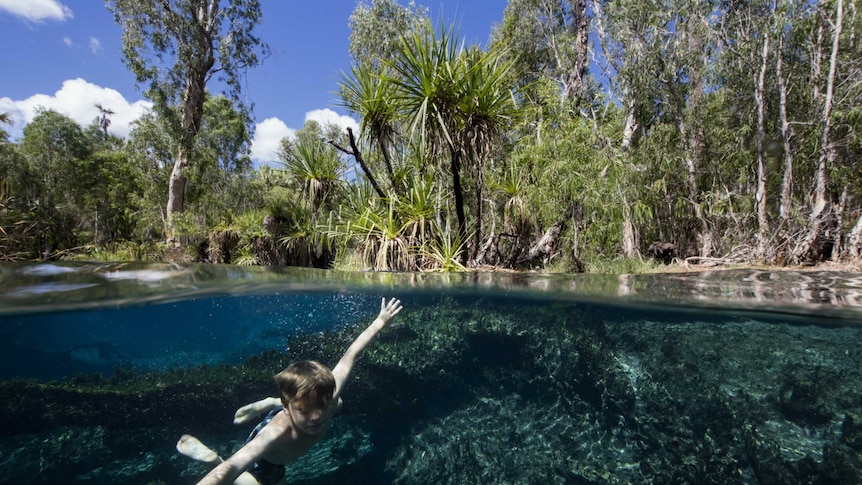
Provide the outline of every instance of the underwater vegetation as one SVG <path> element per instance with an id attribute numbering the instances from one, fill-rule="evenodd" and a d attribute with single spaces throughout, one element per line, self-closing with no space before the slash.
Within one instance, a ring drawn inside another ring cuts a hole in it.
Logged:
<path id="1" fill-rule="evenodd" d="M 471 303 L 445 298 L 429 306 L 409 309 L 361 358 L 345 396 L 345 413 L 336 419 L 328 438 L 288 471 L 288 483 L 323 484 L 395 483 L 399 484 L 572 483 L 738 484 L 862 483 L 862 373 L 857 364 L 862 356 L 862 332 L 854 327 L 801 325 L 733 316 L 665 313 L 577 303 L 520 302 L 516 305 L 481 299 Z M 225 455 L 240 447 L 250 429 L 231 425 L 233 413 L 240 405 L 274 393 L 272 375 L 291 362 L 306 357 L 333 364 L 365 322 L 339 330 L 291 337 L 289 353 L 268 351 L 236 365 L 200 366 L 148 373 L 119 369 L 111 376 L 81 375 L 62 381 L 7 381 L 0 383 L 0 483 L 194 483 L 206 469 L 175 452 L 174 445 L 181 433 L 193 433 Z"/>

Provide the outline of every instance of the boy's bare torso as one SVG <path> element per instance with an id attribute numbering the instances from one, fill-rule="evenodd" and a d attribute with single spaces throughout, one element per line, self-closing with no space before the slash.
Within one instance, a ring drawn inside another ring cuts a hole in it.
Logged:
<path id="1" fill-rule="evenodd" d="M 262 458 L 271 463 L 279 465 L 288 465 L 307 453 L 310 448 L 323 439 L 331 425 L 331 414 L 324 420 L 314 434 L 309 434 L 297 429 L 287 412 L 281 410 L 273 418 L 259 433 L 255 440 L 261 439 L 266 442 Z"/>

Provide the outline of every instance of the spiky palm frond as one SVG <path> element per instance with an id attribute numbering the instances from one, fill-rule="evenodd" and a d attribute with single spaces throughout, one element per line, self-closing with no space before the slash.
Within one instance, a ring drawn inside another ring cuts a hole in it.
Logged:
<path id="1" fill-rule="evenodd" d="M 416 257 L 412 254 L 410 239 L 406 233 L 407 223 L 403 222 L 401 216 L 396 209 L 397 201 L 394 195 L 385 200 L 385 205 L 379 203 L 379 200 L 367 199 L 367 203 L 360 209 L 359 205 L 341 215 L 347 217 L 336 223 L 331 219 L 327 225 L 321 225 L 320 229 L 329 238 L 346 245 L 352 242 L 357 252 L 368 267 L 378 271 L 397 271 L 412 270 L 416 268 Z"/>
<path id="2" fill-rule="evenodd" d="M 475 163 L 481 166 L 491 151 L 498 137 L 508 123 L 515 118 L 517 110 L 513 95 L 507 84 L 507 76 L 512 63 L 503 61 L 499 52 L 485 52 L 475 48 L 467 51 L 460 57 L 463 64 L 461 86 L 462 90 L 458 107 L 463 120 L 463 145 L 467 152 L 473 155 Z"/>
<path id="3" fill-rule="evenodd" d="M 407 120 L 411 135 L 419 138 L 421 146 L 436 139 L 445 140 L 450 146 L 454 146 L 453 136 L 456 130 L 456 112 L 460 88 L 460 65 L 458 61 L 459 49 L 456 43 L 457 34 L 454 29 L 441 28 L 439 34 L 432 30 L 425 32 L 417 32 L 402 38 L 396 61 L 388 64 L 391 69 L 391 74 L 384 78 L 396 86 L 395 97 L 400 115 Z"/>
<path id="4" fill-rule="evenodd" d="M 303 191 L 307 196 L 309 205 L 313 212 L 317 212 L 321 207 L 329 192 L 339 184 L 345 169 L 344 164 L 335 152 L 327 147 L 322 140 L 307 141 L 303 139 L 297 139 L 283 152 L 284 158 L 283 164 L 290 176 L 299 182 Z"/>
<path id="5" fill-rule="evenodd" d="M 238 215 L 230 214 L 209 231 L 208 237 L 209 241 L 208 255 L 212 261 L 222 261 L 227 259 L 227 254 L 233 253 L 237 255 L 233 259 L 234 264 L 259 264 L 261 259 L 258 250 L 260 241 L 273 236 L 264 228 L 264 220 L 266 215 L 264 210 L 253 210 Z M 243 263 L 240 262 L 239 257 L 243 257 Z"/>
<path id="6" fill-rule="evenodd" d="M 404 271 L 414 269 L 414 259 L 411 254 L 409 241 L 405 233 L 408 224 L 401 221 L 396 209 L 397 200 L 390 198 L 385 211 L 367 211 L 357 222 L 356 227 L 358 231 L 366 233 L 363 243 L 366 260 L 370 261 L 374 270 L 381 271 Z"/>
<path id="7" fill-rule="evenodd" d="M 256 266 L 261 264 L 261 260 L 259 256 L 255 254 L 252 247 L 248 246 L 243 246 L 237 249 L 237 256 L 234 261 L 234 264 L 242 266 Z"/>
<path id="8" fill-rule="evenodd" d="M 396 120 L 397 108 L 394 102 L 394 94 L 395 85 L 384 80 L 388 75 L 388 69 L 384 68 L 381 74 L 376 74 L 365 63 L 352 67 L 350 75 L 342 74 L 340 95 L 341 105 L 360 116 L 360 130 L 361 136 L 382 147 L 388 146 L 395 134 L 394 124 Z"/>
<path id="9" fill-rule="evenodd" d="M 405 196 L 397 199 L 399 211 L 405 219 L 406 232 L 415 246 L 422 246 L 428 237 L 433 218 L 437 210 L 434 198 L 435 193 L 434 179 L 429 176 L 424 177 L 414 176 L 409 184 L 409 188 Z M 395 197 L 393 193 L 390 197 Z"/>
<path id="10" fill-rule="evenodd" d="M 517 232 L 517 228 L 522 226 L 529 218 L 526 199 L 527 193 L 527 179 L 525 170 L 512 164 L 503 172 L 502 176 L 492 182 L 491 187 L 500 190 L 505 194 L 506 200 L 504 206 L 504 224 L 511 230 Z"/>
<path id="11" fill-rule="evenodd" d="M 420 252 L 423 257 L 430 263 L 422 269 L 425 271 L 458 272 L 468 271 L 467 267 L 463 265 L 460 261 L 462 254 L 466 249 L 466 243 L 470 236 L 463 240 L 458 233 L 453 237 L 450 231 L 444 231 L 437 227 L 436 232 L 438 236 L 429 244 L 423 247 Z"/>

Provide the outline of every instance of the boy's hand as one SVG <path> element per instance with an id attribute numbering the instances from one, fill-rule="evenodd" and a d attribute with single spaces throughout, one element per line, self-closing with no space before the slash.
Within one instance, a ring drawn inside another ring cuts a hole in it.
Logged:
<path id="1" fill-rule="evenodd" d="M 384 326 L 389 324 L 393 317 L 399 313 L 403 308 L 401 304 L 400 300 L 393 298 L 387 303 L 384 297 L 381 303 L 381 309 L 380 313 L 377 318 L 383 322 Z"/>

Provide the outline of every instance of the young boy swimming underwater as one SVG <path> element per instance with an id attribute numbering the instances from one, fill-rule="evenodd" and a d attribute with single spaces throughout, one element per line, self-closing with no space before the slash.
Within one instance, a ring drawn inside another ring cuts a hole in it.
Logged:
<path id="1" fill-rule="evenodd" d="M 403 308 L 400 301 L 394 298 L 387 303 L 384 297 L 379 315 L 355 340 L 332 370 L 315 361 L 296 362 L 275 376 L 281 398 L 270 397 L 242 407 L 236 413 L 234 422 L 238 424 L 246 422 L 266 412 L 268 416 L 255 429 L 244 446 L 225 461 L 215 452 L 190 435 L 183 435 L 176 446 L 179 452 L 194 459 L 217 465 L 197 485 L 213 484 L 268 485 L 282 483 L 286 465 L 296 460 L 324 437 L 330 426 L 332 417 L 341 410 L 341 394 L 358 356 Z"/>

